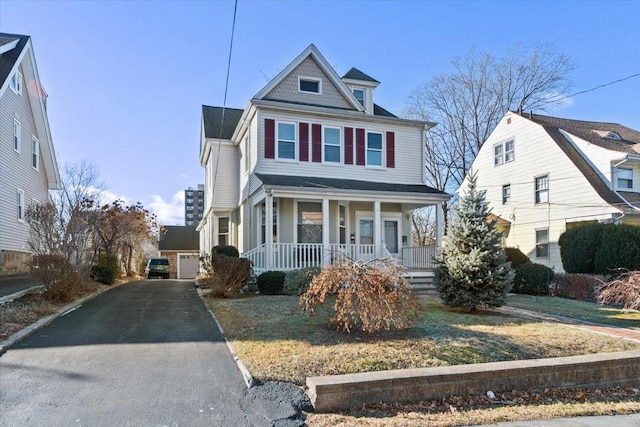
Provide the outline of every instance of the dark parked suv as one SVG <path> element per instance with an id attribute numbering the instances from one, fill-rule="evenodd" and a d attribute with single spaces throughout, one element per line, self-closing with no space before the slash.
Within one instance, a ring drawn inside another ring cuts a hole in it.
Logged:
<path id="1" fill-rule="evenodd" d="M 154 277 L 160 277 L 165 279 L 169 279 L 170 275 L 169 270 L 169 260 L 165 258 L 151 258 L 148 262 L 145 268 L 145 274 L 148 280 Z"/>

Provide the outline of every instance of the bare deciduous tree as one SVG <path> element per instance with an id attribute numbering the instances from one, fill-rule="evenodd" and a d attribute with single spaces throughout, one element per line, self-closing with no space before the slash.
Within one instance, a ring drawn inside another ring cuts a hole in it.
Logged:
<path id="1" fill-rule="evenodd" d="M 562 102 L 560 98 L 571 88 L 569 76 L 576 66 L 568 55 L 559 52 L 553 44 L 541 43 L 530 46 L 515 45 L 505 57 L 498 57 L 472 49 L 466 56 L 452 59 L 453 72 L 435 75 L 415 89 L 408 98 L 405 115 L 409 118 L 435 122 L 439 125 L 428 131 L 425 154 L 428 182 L 434 188 L 451 193 L 460 186 L 479 150 L 499 121 L 508 110 L 522 111 L 535 109 L 543 112 Z M 450 205 L 443 203 L 443 208 L 447 222 Z"/>

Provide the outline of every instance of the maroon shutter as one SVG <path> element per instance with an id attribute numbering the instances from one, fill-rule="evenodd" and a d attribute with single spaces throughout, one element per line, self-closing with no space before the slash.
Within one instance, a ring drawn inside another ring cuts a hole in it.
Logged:
<path id="1" fill-rule="evenodd" d="M 322 162 L 322 151 L 321 128 L 321 124 L 312 124 L 312 162 Z"/>
<path id="2" fill-rule="evenodd" d="M 349 164 L 349 165 L 353 164 L 353 128 L 349 127 L 344 128 L 345 150 L 344 155 L 344 160 L 345 164 Z"/>
<path id="3" fill-rule="evenodd" d="M 387 168 L 395 168 L 395 136 L 394 132 L 388 131 L 386 134 L 386 164 Z"/>
<path id="4" fill-rule="evenodd" d="M 308 149 L 309 141 L 309 123 L 299 123 L 299 161 L 309 161 L 309 147 Z"/>
<path id="5" fill-rule="evenodd" d="M 265 119 L 265 158 L 271 159 L 275 158 L 275 120 L 271 119 Z"/>
<path id="6" fill-rule="evenodd" d="M 356 128 L 356 165 L 365 165 L 365 130 L 361 128 Z"/>

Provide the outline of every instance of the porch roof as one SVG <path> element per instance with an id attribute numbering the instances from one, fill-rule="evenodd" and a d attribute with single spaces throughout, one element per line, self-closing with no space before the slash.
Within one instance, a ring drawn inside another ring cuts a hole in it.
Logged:
<path id="1" fill-rule="evenodd" d="M 434 195 L 449 198 L 449 194 L 425 185 L 407 184 L 398 184 L 333 178 L 301 176 L 273 175 L 267 174 L 255 174 L 265 186 L 270 187 L 293 188 L 302 188 L 319 190 L 323 189 L 359 191 L 367 191 L 389 193 L 409 193 Z"/>

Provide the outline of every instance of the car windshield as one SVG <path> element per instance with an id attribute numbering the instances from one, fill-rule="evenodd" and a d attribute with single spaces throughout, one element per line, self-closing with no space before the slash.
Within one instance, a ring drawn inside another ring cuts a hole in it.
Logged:
<path id="1" fill-rule="evenodd" d="M 169 261 L 166 259 L 154 259 L 150 261 L 150 265 L 169 265 Z"/>

